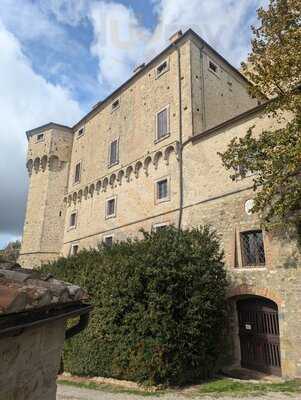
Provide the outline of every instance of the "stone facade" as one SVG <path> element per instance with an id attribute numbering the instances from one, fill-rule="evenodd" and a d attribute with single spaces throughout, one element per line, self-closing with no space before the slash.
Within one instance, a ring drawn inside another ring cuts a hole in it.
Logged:
<path id="1" fill-rule="evenodd" d="M 264 266 L 244 267 L 242 260 L 241 233 L 260 228 L 257 216 L 246 212 L 246 201 L 252 199 L 252 177 L 232 182 L 217 153 L 224 151 L 233 136 L 243 136 L 249 127 L 255 125 L 258 134 L 264 129 L 277 126 L 276 122 L 264 116 L 260 99 L 253 99 L 248 94 L 248 84 L 243 76 L 192 31 L 188 31 L 136 74 L 120 88 L 97 106 L 71 129 L 54 125 L 38 128 L 28 133 L 30 152 L 28 165 L 31 172 L 29 196 L 22 249 L 20 260 L 24 264 L 39 265 L 41 261 L 62 255 L 67 256 L 75 247 L 79 249 L 95 246 L 109 236 L 116 240 L 139 236 L 139 228 L 149 230 L 158 225 L 172 224 L 186 228 L 206 223 L 213 225 L 221 235 L 225 253 L 225 260 L 233 283 L 229 295 L 234 320 L 237 299 L 244 295 L 267 297 L 278 305 L 280 322 L 282 372 L 286 376 L 301 376 L 300 318 L 296 318 L 296 305 L 300 299 L 300 256 L 294 241 L 283 237 L 276 238 L 263 231 L 264 248 L 266 261 Z M 168 111 L 168 132 L 158 140 L 156 117 L 166 106 Z M 52 171 L 43 171 L 41 160 L 46 156 L 50 158 L 49 147 L 58 154 L 59 166 Z M 167 179 L 168 195 L 163 201 L 157 201 L 156 182 Z M 118 140 L 118 160 L 113 166 L 108 165 L 110 142 Z M 37 141 L 37 135 L 44 131 L 51 143 L 42 149 Z M 115 214 L 109 218 L 106 214 L 107 200 L 115 198 Z M 234 328 L 234 359 L 239 362 L 239 346 Z M 75 183 L 76 167 L 80 163 L 80 179 Z M 167 66 L 163 74 L 158 74 L 158 69 L 165 61 Z M 76 222 L 70 226 L 73 213 Z"/>
<path id="2" fill-rule="evenodd" d="M 61 354 L 65 338 L 65 320 L 45 324 L 43 327 L 29 329 L 17 336 L 13 336 L 0 338 L 0 400 L 55 400 L 56 396 L 56 379 L 60 366 Z"/>

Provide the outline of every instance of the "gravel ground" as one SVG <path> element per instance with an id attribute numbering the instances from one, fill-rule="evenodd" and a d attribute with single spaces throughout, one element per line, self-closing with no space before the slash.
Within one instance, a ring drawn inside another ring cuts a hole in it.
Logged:
<path id="1" fill-rule="evenodd" d="M 131 394 L 118 394 L 79 388 L 75 387 L 62 385 L 58 385 L 57 396 L 57 400 L 187 400 L 190 398 L 194 400 L 200 399 L 203 400 L 211 400 L 215 398 L 214 396 L 189 397 L 176 394 L 175 393 L 157 396 L 142 396 Z M 251 400 L 301 400 L 301 395 L 299 394 L 286 396 L 286 395 L 278 393 L 257 397 L 249 396 L 244 399 Z M 242 397 L 230 397 L 228 396 L 220 398 L 223 400 L 240 400 Z"/>

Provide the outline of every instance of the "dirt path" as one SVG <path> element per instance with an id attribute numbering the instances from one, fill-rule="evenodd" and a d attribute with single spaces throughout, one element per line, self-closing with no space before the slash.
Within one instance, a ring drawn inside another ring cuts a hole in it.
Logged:
<path id="1" fill-rule="evenodd" d="M 169 394 L 157 396 L 147 396 L 147 397 L 134 394 L 118 393 L 111 393 L 103 391 L 84 389 L 76 387 L 62 385 L 58 384 L 57 400 L 147 400 L 187 400 L 190 398 L 194 400 L 200 399 L 201 400 L 211 400 L 217 397 L 213 396 L 206 396 L 196 397 L 184 396 L 176 394 Z M 259 396 L 250 396 L 244 398 L 250 400 L 301 400 L 301 395 L 299 394 L 286 396 L 286 395 L 278 393 L 267 395 L 257 397 Z M 227 396 L 225 397 L 221 397 L 222 400 L 239 400 L 244 397 L 231 397 Z"/>

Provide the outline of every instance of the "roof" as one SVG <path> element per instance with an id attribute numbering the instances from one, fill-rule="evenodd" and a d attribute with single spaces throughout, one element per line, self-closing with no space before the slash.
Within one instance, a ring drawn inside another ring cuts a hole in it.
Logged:
<path id="1" fill-rule="evenodd" d="M 0 316 L 32 310 L 38 310 L 46 307 L 62 305 L 81 302 L 88 299 L 86 293 L 78 286 L 57 280 L 50 275 L 44 275 L 37 270 L 25 269 L 21 268 L 18 264 L 12 263 L 0 263 Z"/>
<path id="2" fill-rule="evenodd" d="M 110 101 L 115 97 L 119 95 L 121 91 L 125 88 L 145 72 L 149 67 L 174 48 L 178 44 L 183 41 L 184 41 L 190 36 L 194 37 L 198 41 L 200 42 L 209 49 L 217 56 L 222 59 L 225 64 L 234 72 L 238 75 L 248 84 L 251 84 L 244 75 L 222 56 L 203 39 L 195 32 L 191 29 L 188 29 L 185 33 L 167 47 L 147 63 L 141 65 L 141 69 L 132 76 L 118 88 L 106 97 L 103 101 L 99 101 L 88 113 L 75 124 L 72 128 L 62 125 L 51 122 L 47 124 L 34 129 L 30 130 L 26 132 L 28 138 L 33 135 L 47 129 L 58 127 L 58 128 L 70 130 L 74 130 L 88 119 L 95 114 Z"/>
<path id="3" fill-rule="evenodd" d="M 61 129 L 67 130 L 72 132 L 72 128 L 64 125 L 59 124 L 52 122 L 50 122 L 48 123 L 38 127 L 31 130 L 26 131 L 27 139 L 28 139 L 35 134 L 37 134 L 45 130 L 58 128 Z"/>
<path id="4" fill-rule="evenodd" d="M 110 101 L 115 97 L 126 87 L 130 84 L 141 75 L 154 63 L 181 42 L 186 40 L 190 36 L 194 37 L 198 41 L 200 42 L 209 49 L 217 56 L 222 59 L 225 64 L 234 72 L 242 78 L 247 84 L 251 84 L 249 80 L 237 69 L 229 62 L 222 56 L 192 29 L 188 29 L 185 33 L 167 47 L 147 63 L 140 65 L 144 66 L 113 92 L 107 96 L 104 100 L 95 105 L 84 117 L 73 126 L 73 129 L 77 129 L 79 125 L 98 112 L 106 103 Z"/>

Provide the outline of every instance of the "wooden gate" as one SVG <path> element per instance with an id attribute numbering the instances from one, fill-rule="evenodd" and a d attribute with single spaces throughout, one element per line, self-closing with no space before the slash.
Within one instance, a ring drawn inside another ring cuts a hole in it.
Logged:
<path id="1" fill-rule="evenodd" d="M 277 375 L 281 375 L 281 365 L 280 350 L 279 331 L 278 308 L 274 302 L 261 298 L 253 297 L 237 301 L 237 305 L 239 324 L 239 332 L 241 352 L 241 366 L 243 367 Z"/>

